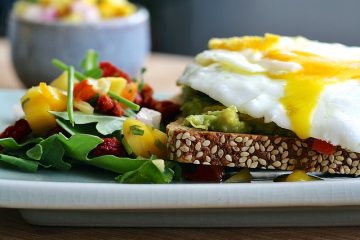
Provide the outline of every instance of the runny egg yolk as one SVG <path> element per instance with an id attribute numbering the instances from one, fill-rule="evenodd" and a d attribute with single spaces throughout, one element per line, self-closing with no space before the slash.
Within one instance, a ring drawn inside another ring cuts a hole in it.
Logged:
<path id="1" fill-rule="evenodd" d="M 264 59 L 275 60 L 286 62 L 293 62 L 301 65 L 303 69 L 293 72 L 287 72 L 276 74 L 265 73 L 272 79 L 277 80 L 285 80 L 286 83 L 284 96 L 280 100 L 286 111 L 291 123 L 292 130 L 301 138 L 306 138 L 310 137 L 311 131 L 311 127 L 312 115 L 317 105 L 321 93 L 326 86 L 330 84 L 346 81 L 351 79 L 360 80 L 360 61 L 347 61 L 330 59 L 326 57 L 307 52 L 292 50 L 280 49 L 277 44 L 281 36 L 267 34 L 263 37 L 245 37 L 225 39 L 213 39 L 209 41 L 209 49 L 222 49 L 234 51 L 240 51 L 246 49 L 251 49 L 262 53 Z"/>

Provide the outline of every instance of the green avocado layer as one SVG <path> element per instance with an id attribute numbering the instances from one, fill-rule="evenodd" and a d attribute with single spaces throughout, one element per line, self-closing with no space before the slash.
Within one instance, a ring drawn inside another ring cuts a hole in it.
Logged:
<path id="1" fill-rule="evenodd" d="M 212 99 L 208 96 L 198 91 L 196 91 L 188 87 L 183 87 L 182 97 L 183 103 L 181 108 L 183 116 L 185 119 L 183 123 L 186 126 L 192 127 L 205 130 L 232 133 L 241 133 L 265 135 L 276 135 L 290 137 L 294 137 L 295 135 L 292 131 L 278 127 L 275 123 L 265 123 L 263 119 L 253 118 L 248 115 L 239 112 L 235 106 L 226 107 L 220 103 Z"/>

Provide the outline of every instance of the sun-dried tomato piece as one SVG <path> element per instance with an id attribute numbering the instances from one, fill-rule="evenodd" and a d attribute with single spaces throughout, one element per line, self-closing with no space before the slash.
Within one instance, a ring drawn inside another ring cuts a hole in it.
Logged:
<path id="1" fill-rule="evenodd" d="M 120 103 L 114 100 L 114 106 L 111 110 L 111 115 L 120 117 L 124 115 L 124 111 L 123 108 Z"/>
<path id="2" fill-rule="evenodd" d="M 222 166 L 216 166 L 200 165 L 196 165 L 190 164 L 188 165 L 183 165 L 183 170 L 182 174 L 185 179 L 193 181 L 202 182 L 221 182 L 224 174 L 224 169 L 226 169 Z"/>
<path id="3" fill-rule="evenodd" d="M 144 85 L 141 92 L 140 96 L 142 97 L 142 102 L 141 106 L 149 108 L 153 108 L 154 104 L 155 106 L 156 101 L 153 97 L 154 92 L 152 88 L 147 84 L 144 84 Z"/>
<path id="4" fill-rule="evenodd" d="M 97 107 L 100 112 L 102 113 L 106 113 L 111 110 L 114 106 L 114 101 L 107 95 L 101 95 L 98 99 L 97 103 Z"/>
<path id="5" fill-rule="evenodd" d="M 108 95 L 102 95 L 98 98 L 97 103 L 97 110 L 101 113 L 108 115 L 114 116 L 118 116 L 119 117 L 124 115 L 124 111 L 120 103 L 115 100 L 111 99 Z"/>
<path id="6" fill-rule="evenodd" d="M 121 143 L 117 138 L 113 137 L 114 138 L 105 138 L 103 139 L 103 143 L 99 144 L 91 153 L 95 156 L 112 155 L 120 157 L 126 156 L 125 150 L 124 149 Z"/>
<path id="7" fill-rule="evenodd" d="M 103 73 L 102 76 L 105 77 L 122 77 L 126 79 L 128 83 L 132 81 L 129 75 L 109 62 L 103 61 L 105 62 L 100 62 L 100 68 L 101 68 Z"/>
<path id="8" fill-rule="evenodd" d="M 28 122 L 24 119 L 19 119 L 21 120 L 16 121 L 15 124 L 8 127 L 0 134 L 0 138 L 13 138 L 18 142 L 20 142 L 26 138 L 32 131 Z"/>
<path id="9" fill-rule="evenodd" d="M 145 84 L 142 90 L 141 95 L 142 99 L 141 106 L 156 110 L 162 113 L 162 119 L 164 123 L 167 123 L 173 120 L 180 111 L 180 106 L 177 104 L 171 101 L 166 100 L 164 101 L 157 101 L 153 96 L 154 92 L 152 88 L 147 84 Z"/>
<path id="10" fill-rule="evenodd" d="M 177 104 L 171 101 L 166 101 L 166 100 L 164 101 L 157 101 L 153 108 L 162 114 L 162 118 L 165 123 L 171 122 L 179 113 L 180 111 L 180 106 Z"/>

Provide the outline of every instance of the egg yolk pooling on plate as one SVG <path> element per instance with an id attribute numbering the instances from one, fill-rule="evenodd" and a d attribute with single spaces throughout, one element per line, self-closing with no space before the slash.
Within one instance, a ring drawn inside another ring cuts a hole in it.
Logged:
<path id="1" fill-rule="evenodd" d="M 317 105 L 320 95 L 326 86 L 332 84 L 344 81 L 360 79 L 360 60 L 346 60 L 333 59 L 326 56 L 321 56 L 314 53 L 292 49 L 281 48 L 279 42 L 280 36 L 270 34 L 266 34 L 263 38 L 259 37 L 245 37 L 225 39 L 213 39 L 209 41 L 209 49 L 221 49 L 233 51 L 242 51 L 248 49 L 262 53 L 263 59 L 273 60 L 281 62 L 289 62 L 299 64 L 302 68 L 295 71 L 275 73 L 264 72 L 269 78 L 276 80 L 282 80 L 286 82 L 284 96 L 279 100 L 285 109 L 290 121 L 292 129 L 300 138 L 306 138 L 310 137 L 311 131 L 312 116 Z M 225 67 L 229 70 L 232 68 Z"/>

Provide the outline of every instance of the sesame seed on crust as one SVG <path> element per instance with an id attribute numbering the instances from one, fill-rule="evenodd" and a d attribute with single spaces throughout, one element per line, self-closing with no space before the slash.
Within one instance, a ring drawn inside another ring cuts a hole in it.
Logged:
<path id="1" fill-rule="evenodd" d="M 219 165 L 231 167 L 242 167 L 285 170 L 293 170 L 298 165 L 303 167 L 307 171 L 311 171 L 324 172 L 336 174 L 349 174 L 360 175 L 360 153 L 348 151 L 337 145 L 334 154 L 327 155 L 317 152 L 311 148 L 312 144 L 310 139 L 303 139 L 272 136 L 226 133 L 204 131 L 192 128 L 185 127 L 176 122 L 167 125 L 168 141 L 167 146 L 170 160 L 174 160 L 180 162 L 191 162 L 195 164 L 215 165 Z"/>

